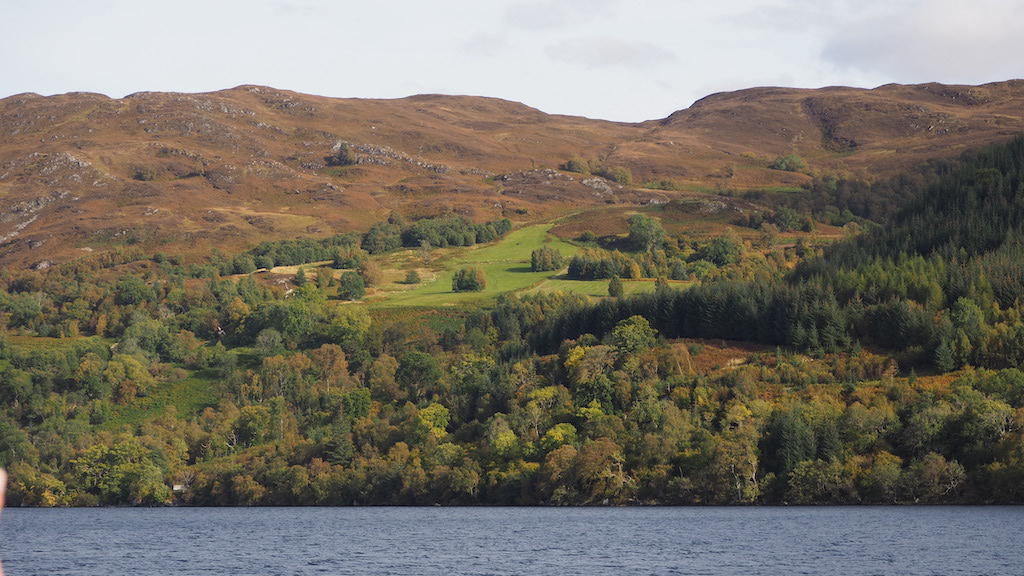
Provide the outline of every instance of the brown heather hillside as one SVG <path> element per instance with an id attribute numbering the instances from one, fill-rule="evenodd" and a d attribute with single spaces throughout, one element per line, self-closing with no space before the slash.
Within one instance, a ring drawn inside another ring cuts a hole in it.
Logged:
<path id="1" fill-rule="evenodd" d="M 363 230 L 395 209 L 410 217 L 454 211 L 477 219 L 535 220 L 609 204 L 637 204 L 710 190 L 799 186 L 811 176 L 767 168 L 776 157 L 795 152 L 807 161 L 810 172 L 870 178 L 912 167 L 929 158 L 955 156 L 966 150 L 1024 132 L 1024 80 L 978 86 L 892 85 L 870 90 L 839 88 L 812 90 L 759 88 L 710 96 L 662 120 L 631 124 L 550 115 L 517 103 L 480 97 L 418 96 L 395 100 L 332 99 L 249 85 L 209 94 L 140 93 L 118 100 L 95 94 L 74 93 L 49 97 L 26 93 L 0 100 L 0 265 L 40 266 L 126 245 L 137 245 L 148 251 L 234 251 L 263 240 Z M 556 170 L 572 156 L 631 171 L 632 188 L 589 176 Z M 325 159 L 344 142 L 350 147 L 359 163 L 343 167 L 328 166 Z M 670 180 L 674 191 L 643 189 L 642 182 Z"/>

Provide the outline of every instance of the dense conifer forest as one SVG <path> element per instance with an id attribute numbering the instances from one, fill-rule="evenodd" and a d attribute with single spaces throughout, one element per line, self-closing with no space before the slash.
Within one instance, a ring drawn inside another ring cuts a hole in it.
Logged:
<path id="1" fill-rule="evenodd" d="M 493 242 L 512 228 L 508 220 L 479 225 L 455 217 L 407 222 L 395 215 L 361 235 L 262 244 L 247 252 L 192 262 L 127 246 L 45 270 L 0 270 L 0 464 L 11 472 L 10 504 L 26 506 L 111 505 L 598 504 L 1020 503 L 1024 493 L 1024 139 L 888 181 L 869 184 L 820 178 L 768 224 L 855 223 L 848 238 L 827 246 L 755 251 L 728 233 L 706 243 L 682 243 L 650 219 L 634 218 L 620 252 L 592 244 L 566 261 L 569 279 L 656 278 L 654 293 L 591 298 L 572 292 L 505 294 L 486 304 L 445 308 L 373 306 L 339 286 L 332 268 L 372 286 L 376 255 Z M 283 283 L 269 282 L 258 269 L 325 261 Z M 563 256 L 524 246 L 525 266 L 548 270 Z"/>

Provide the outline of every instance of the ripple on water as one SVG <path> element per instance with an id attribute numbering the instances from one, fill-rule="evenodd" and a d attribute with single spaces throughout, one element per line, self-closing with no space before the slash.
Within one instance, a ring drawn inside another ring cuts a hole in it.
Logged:
<path id="1" fill-rule="evenodd" d="M 243 575 L 250 574 L 397 576 L 616 575 L 764 575 L 793 574 L 836 575 L 1014 575 L 1022 573 L 1024 553 L 1017 541 L 1024 528 L 1024 514 L 1017 508 L 934 507 L 928 508 L 378 508 L 134 509 L 6 510 L 0 529 L 0 554 L 5 559 L 7 576 L 37 575 Z"/>

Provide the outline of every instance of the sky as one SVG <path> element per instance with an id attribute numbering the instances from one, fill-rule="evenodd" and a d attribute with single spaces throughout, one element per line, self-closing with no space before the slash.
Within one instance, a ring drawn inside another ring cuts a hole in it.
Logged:
<path id="1" fill-rule="evenodd" d="M 49 95 L 75 91 L 96 92 L 119 98 L 138 91 L 208 92 L 250 83 L 329 97 L 392 98 L 428 93 L 486 96 L 521 102 L 546 112 L 628 122 L 663 118 L 712 93 L 762 86 L 813 88 L 838 85 L 872 88 L 885 84 L 932 82 L 978 84 L 1024 77 L 1024 2 L 1015 0 L 581 0 L 0 0 L 0 98 L 29 91 Z"/>

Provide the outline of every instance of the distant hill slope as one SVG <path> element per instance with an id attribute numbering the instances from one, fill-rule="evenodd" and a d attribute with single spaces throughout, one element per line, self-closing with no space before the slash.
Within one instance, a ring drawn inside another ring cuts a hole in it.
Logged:
<path id="1" fill-rule="evenodd" d="M 870 90 L 835 88 L 812 90 L 762 88 L 712 95 L 662 120 L 633 124 L 551 115 L 520 104 L 490 98 L 426 95 L 394 100 L 332 99 L 249 85 L 209 94 L 139 93 L 118 100 L 95 94 L 76 93 L 47 97 L 27 93 L 0 100 L 0 265 L 37 266 L 128 243 L 167 251 L 241 248 L 262 240 L 363 229 L 395 209 L 411 217 L 453 210 L 481 220 L 504 216 L 526 221 L 611 202 L 639 203 L 708 188 L 744 189 L 798 185 L 810 179 L 806 174 L 768 169 L 776 156 L 799 154 L 814 172 L 867 177 L 889 174 L 935 157 L 946 157 L 1024 132 L 1024 80 L 978 86 L 892 85 Z M 630 170 L 634 187 L 553 170 L 572 156 Z M 346 145 L 357 164 L 332 167 L 327 158 Z M 642 189 L 640 182 L 670 181 L 675 191 Z"/>

